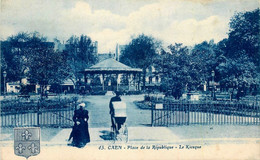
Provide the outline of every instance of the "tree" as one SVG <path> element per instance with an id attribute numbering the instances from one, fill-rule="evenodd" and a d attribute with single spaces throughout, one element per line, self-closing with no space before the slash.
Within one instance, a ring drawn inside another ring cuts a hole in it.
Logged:
<path id="1" fill-rule="evenodd" d="M 43 95 L 46 90 L 48 85 L 55 84 L 60 84 L 66 79 L 68 75 L 66 67 L 66 60 L 62 53 L 58 52 L 55 52 L 52 47 L 41 47 L 39 48 L 35 48 L 31 50 L 30 51 L 28 59 L 29 64 L 28 65 L 28 69 L 27 76 L 31 82 L 35 82 L 39 84 L 41 88 L 41 95 Z"/>
<path id="2" fill-rule="evenodd" d="M 0 65 L 1 69 L 1 73 L 7 69 L 7 64 L 5 59 L 2 55 L 1 57 L 1 61 Z"/>
<path id="3" fill-rule="evenodd" d="M 216 45 L 212 39 L 209 43 L 205 41 L 201 43 L 194 46 L 192 50 L 185 46 L 180 43 L 176 43 L 173 45 L 168 46 L 168 50 L 162 50 L 160 55 L 156 59 L 155 64 L 156 62 L 156 69 L 161 73 L 162 79 L 162 87 L 164 91 L 171 91 L 167 93 L 173 95 L 177 99 L 179 99 L 184 91 L 198 90 L 199 87 L 207 81 L 211 80 L 211 71 L 215 70 L 218 60 L 215 53 L 216 49 Z"/>
<path id="4" fill-rule="evenodd" d="M 143 72 L 143 89 L 145 89 L 145 83 L 146 71 L 153 63 L 154 59 L 158 53 L 158 52 L 160 48 L 160 41 L 159 41 L 154 38 L 150 36 L 147 36 L 143 34 L 141 34 L 135 38 L 134 37 L 128 45 L 127 44 L 120 58 L 120 61 L 125 64 L 135 68 L 142 68 Z"/>
<path id="5" fill-rule="evenodd" d="M 16 35 L 12 36 L 11 36 L 5 41 L 1 42 L 1 52 L 2 58 L 4 58 L 6 64 L 6 68 L 5 69 L 7 72 L 7 81 L 21 81 L 21 79 L 25 77 L 26 63 L 26 59 L 25 50 L 31 37 L 31 35 L 27 33 L 23 32 L 21 32 Z"/>
<path id="6" fill-rule="evenodd" d="M 167 92 L 168 95 L 171 95 L 178 99 L 182 96 L 182 94 L 186 89 L 191 90 L 191 89 L 195 82 L 196 84 L 197 74 L 192 67 L 191 64 L 191 56 L 190 56 L 188 48 L 179 43 L 174 43 L 176 44 L 168 46 L 168 51 L 162 50 L 160 55 L 156 58 L 155 62 L 155 66 L 157 70 L 161 76 L 161 81 L 162 85 L 161 86 L 163 90 L 163 91 Z"/>
<path id="7" fill-rule="evenodd" d="M 251 11 L 243 13 L 241 11 L 240 13 L 236 13 L 230 20 L 229 27 L 230 25 L 230 27 L 228 35 L 229 35 L 228 39 L 226 43 L 227 46 L 225 55 L 230 58 L 233 58 L 238 57 L 242 54 L 243 54 L 247 55 L 258 68 L 258 71 L 260 71 L 260 57 L 259 46 L 260 48 L 259 42 L 260 44 L 259 37 L 260 37 L 259 30 L 259 20 L 260 22 L 259 7 L 258 9 Z"/>
<path id="8" fill-rule="evenodd" d="M 245 55 L 243 55 L 237 58 L 227 58 L 224 62 L 220 63 L 218 67 L 217 68 L 218 72 L 220 73 L 221 79 L 220 83 L 224 83 L 227 88 L 232 88 L 232 94 L 236 88 L 237 92 L 237 100 L 244 95 L 240 92 L 246 93 L 247 88 L 253 88 L 257 85 L 259 84 L 259 80 L 260 76 L 259 73 L 256 68 L 255 64 Z"/>
<path id="9" fill-rule="evenodd" d="M 90 37 L 89 37 L 85 35 L 81 35 L 80 37 L 72 36 L 67 40 L 66 48 L 69 70 L 70 74 L 71 73 L 70 77 L 74 84 L 76 83 L 75 80 L 78 81 L 80 81 L 83 75 L 82 72 L 85 69 L 93 65 L 97 62 L 97 56 L 95 52 L 94 51 L 94 45 Z"/>
<path id="10" fill-rule="evenodd" d="M 29 33 L 21 32 L 14 36 L 10 36 L 7 41 L 2 42 L 1 51 L 3 54 L 3 58 L 0 63 L 5 62 L 1 67 L 5 67 L 7 69 L 8 81 L 15 81 L 20 80 L 23 78 L 27 78 L 31 82 L 38 83 L 41 87 L 41 96 L 46 89 L 47 85 L 50 85 L 54 83 L 61 83 L 68 75 L 68 69 L 66 65 L 66 58 L 64 54 L 54 51 L 54 43 L 50 42 L 46 42 L 47 38 L 41 35 L 37 32 Z"/>
<path id="11" fill-rule="evenodd" d="M 218 70 L 216 70 L 217 65 L 223 61 L 223 53 L 220 52 L 217 44 L 215 44 L 213 40 L 208 41 L 210 42 L 205 41 L 199 44 L 195 45 L 193 49 L 192 50 L 192 55 L 191 53 L 192 59 L 192 65 L 195 70 L 198 77 L 196 81 L 197 81 L 197 84 L 201 89 L 202 87 L 205 83 L 208 84 L 208 88 L 210 88 L 210 84 L 214 84 L 212 83 L 212 72 L 213 70 L 215 74 L 214 78 L 214 81 L 218 82 L 219 80 L 219 74 Z M 214 85 L 211 85 L 211 88 L 215 87 L 215 83 Z"/>
<path id="12" fill-rule="evenodd" d="M 1 85 L 0 91 L 2 93 L 1 91 L 4 91 L 4 84 L 5 86 L 4 81 L 3 72 L 6 71 L 7 67 L 7 65 L 4 57 L 1 55 L 1 61 L 0 65 L 1 69 L 1 82 L 0 87 Z"/>
<path id="13" fill-rule="evenodd" d="M 43 45 L 48 45 L 52 44 L 50 42 L 46 42 L 46 37 L 41 36 L 38 32 L 29 33 L 25 32 L 19 32 L 18 34 L 8 37 L 6 41 L 1 42 L 1 52 L 2 56 L 5 60 L 6 64 L 7 77 L 7 81 L 20 81 L 24 78 L 26 78 L 25 74 L 28 69 L 28 61 L 27 63 L 28 57 L 28 51 L 32 50 L 32 49 L 41 47 Z"/>
<path id="14" fill-rule="evenodd" d="M 240 12 L 235 14 L 230 20 L 230 29 L 228 34 L 228 38 L 223 40 L 218 43 L 218 55 L 221 55 L 222 59 L 221 62 L 218 62 L 217 71 L 219 74 L 219 79 L 221 84 L 227 88 L 232 88 L 232 94 L 236 89 L 237 93 L 237 99 L 244 95 L 248 90 L 252 92 L 253 87 L 255 91 L 259 86 L 260 57 L 259 46 L 259 13 L 259 9 L 244 13 Z"/>

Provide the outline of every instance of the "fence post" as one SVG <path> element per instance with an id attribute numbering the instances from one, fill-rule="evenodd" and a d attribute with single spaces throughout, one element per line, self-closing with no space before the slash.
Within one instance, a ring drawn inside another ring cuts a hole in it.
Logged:
<path id="1" fill-rule="evenodd" d="M 40 110 L 40 103 L 38 99 L 37 108 L 37 126 L 39 127 L 40 126 L 39 121 L 39 116 L 40 112 L 39 114 Z"/>
<path id="2" fill-rule="evenodd" d="M 74 110 L 77 110 L 77 101 L 78 100 L 74 99 Z"/>
<path id="3" fill-rule="evenodd" d="M 190 117 L 189 118 L 190 114 L 189 116 L 190 106 L 190 104 L 188 104 L 187 111 L 188 116 L 187 117 L 187 125 L 189 125 Z"/>
<path id="4" fill-rule="evenodd" d="M 60 100 L 61 95 L 59 95 L 59 106 L 60 112 L 57 112 L 58 114 L 57 113 L 58 117 L 58 121 L 59 129 L 61 126 L 61 122 L 62 124 L 61 119 L 61 114 L 63 105 L 61 103 L 61 98 Z M 63 104 L 67 104 L 67 103 L 65 100 L 65 103 Z M 66 100 L 66 98 L 64 99 Z"/>
<path id="5" fill-rule="evenodd" d="M 168 128 L 169 125 L 169 121 L 168 123 L 169 119 L 169 104 L 167 104 L 165 108 L 166 108 L 167 112 L 167 123 L 166 124 Z M 164 105 L 164 104 L 163 103 L 163 105 Z"/>
<path id="6" fill-rule="evenodd" d="M 154 119 L 153 115 L 154 109 L 152 102 L 151 104 L 151 126 L 154 126 L 153 117 Z"/>
<path id="7" fill-rule="evenodd" d="M 19 105 L 18 107 L 19 102 L 17 100 L 16 102 L 16 110 L 14 116 L 14 126 L 17 127 L 16 115 L 18 114 L 18 109 Z"/>

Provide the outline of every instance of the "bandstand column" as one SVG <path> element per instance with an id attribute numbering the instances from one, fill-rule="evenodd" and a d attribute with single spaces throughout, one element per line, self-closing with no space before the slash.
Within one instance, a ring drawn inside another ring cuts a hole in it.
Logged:
<path id="1" fill-rule="evenodd" d="M 130 79 L 129 81 L 130 77 L 130 74 L 127 74 L 128 84 L 128 92 L 130 89 Z"/>
<path id="2" fill-rule="evenodd" d="M 118 92 L 118 74 L 116 74 L 116 89 Z"/>
<path id="3" fill-rule="evenodd" d="M 138 73 L 138 89 L 140 92 L 140 87 L 141 75 L 142 74 Z"/>
<path id="4" fill-rule="evenodd" d="M 104 74 L 102 74 L 102 87 L 104 92 L 104 81 L 105 77 L 104 79 Z"/>
<path id="5" fill-rule="evenodd" d="M 134 75 L 134 80 L 135 92 L 137 90 L 136 85 L 136 73 L 132 74 Z"/>
<path id="6" fill-rule="evenodd" d="M 87 84 L 87 79 L 86 72 L 84 72 L 84 79 L 85 87 Z"/>

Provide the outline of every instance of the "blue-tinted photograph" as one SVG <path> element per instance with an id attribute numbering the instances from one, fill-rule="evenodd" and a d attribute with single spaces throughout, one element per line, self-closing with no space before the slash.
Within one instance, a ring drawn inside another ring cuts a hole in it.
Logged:
<path id="1" fill-rule="evenodd" d="M 153 160 L 184 159 L 260 159 L 260 38 L 259 0 L 110 0 L 0 0 L 0 67 L 1 71 L 0 96 L 0 160 L 18 160 L 22 159 L 43 160 L 47 159 L 60 160 L 101 159 Z"/>

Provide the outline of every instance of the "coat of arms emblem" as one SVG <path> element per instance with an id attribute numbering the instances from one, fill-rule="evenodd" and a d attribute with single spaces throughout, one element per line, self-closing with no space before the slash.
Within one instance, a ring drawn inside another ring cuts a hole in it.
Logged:
<path id="1" fill-rule="evenodd" d="M 26 157 L 28 160 L 28 157 L 38 155 L 40 152 L 40 128 L 38 127 L 28 127 L 24 128 L 14 128 L 14 151 L 15 155 L 20 156 Z"/>

